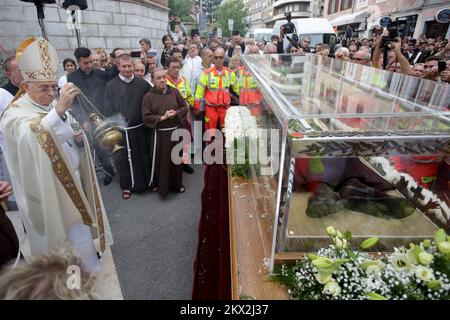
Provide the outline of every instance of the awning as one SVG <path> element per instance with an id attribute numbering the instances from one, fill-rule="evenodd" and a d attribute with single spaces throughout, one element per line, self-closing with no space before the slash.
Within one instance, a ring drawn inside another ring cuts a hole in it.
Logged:
<path id="1" fill-rule="evenodd" d="M 352 14 L 344 15 L 338 17 L 331 21 L 332 26 L 338 26 L 356 23 L 360 23 L 365 21 L 365 20 L 368 16 L 368 11 L 366 8 L 366 10 L 358 12 Z"/>

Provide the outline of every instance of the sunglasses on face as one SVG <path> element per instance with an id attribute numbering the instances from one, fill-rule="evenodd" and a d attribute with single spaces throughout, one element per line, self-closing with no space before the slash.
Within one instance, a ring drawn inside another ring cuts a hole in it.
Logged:
<path id="1" fill-rule="evenodd" d="M 215 59 L 221 60 L 224 59 L 224 56 L 214 56 L 214 60 Z"/>

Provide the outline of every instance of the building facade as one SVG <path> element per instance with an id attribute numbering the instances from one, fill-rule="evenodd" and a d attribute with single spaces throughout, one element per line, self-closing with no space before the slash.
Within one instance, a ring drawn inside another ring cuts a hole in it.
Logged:
<path id="1" fill-rule="evenodd" d="M 448 38 L 450 36 L 449 23 L 438 23 L 435 19 L 436 13 L 442 9 L 449 8 L 449 2 L 444 0 L 399 0 L 395 1 L 385 0 L 325 0 L 324 11 L 325 18 L 328 18 L 339 34 L 345 32 L 348 25 L 361 37 L 366 37 L 370 36 L 370 31 L 375 25 L 379 25 L 380 18 L 388 16 L 393 20 L 400 18 L 408 20 L 409 28 L 406 35 L 416 38 L 423 34 L 429 37 L 444 36 Z"/>
<path id="2" fill-rule="evenodd" d="M 249 9 L 249 13 L 247 20 L 250 29 L 259 28 L 272 28 L 276 21 L 285 19 L 285 14 L 290 11 L 293 19 L 302 18 L 323 17 L 323 12 L 324 4 L 323 0 L 311 0 L 307 1 L 289 0 L 244 0 L 244 5 Z"/>
<path id="3" fill-rule="evenodd" d="M 152 47 L 161 52 L 163 45 L 161 39 L 166 32 L 168 20 L 168 0 L 87 0 L 88 9 L 81 11 L 80 35 L 81 45 L 91 49 L 104 48 L 109 52 L 117 47 L 136 51 L 139 47 L 139 40 L 144 37 L 149 38 L 152 43 Z M 38 24 L 37 13 L 35 5 L 17 0 L 0 0 L 0 56 L 2 60 L 13 54 L 20 43 L 25 39 L 32 36 L 42 36 L 41 29 Z M 73 54 L 74 50 L 78 46 L 76 32 L 73 26 L 70 11 L 64 9 L 55 4 L 45 6 L 45 16 L 44 23 L 48 39 L 57 50 L 60 61 L 66 58 L 74 58 Z"/>

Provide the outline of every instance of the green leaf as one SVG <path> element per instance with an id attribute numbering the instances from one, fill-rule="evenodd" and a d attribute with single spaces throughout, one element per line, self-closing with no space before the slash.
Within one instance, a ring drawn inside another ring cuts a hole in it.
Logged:
<path id="1" fill-rule="evenodd" d="M 444 230 L 445 229 L 440 228 L 435 234 L 435 240 L 436 244 L 438 244 L 442 242 L 446 241 L 447 236 Z"/>
<path id="2" fill-rule="evenodd" d="M 318 258 L 318 257 L 320 257 L 315 254 L 310 253 L 307 255 L 309 259 L 313 261 L 314 260 Z"/>
<path id="3" fill-rule="evenodd" d="M 434 291 L 435 291 L 439 290 L 442 286 L 442 284 L 440 280 L 431 280 L 429 281 L 428 281 L 426 285 L 427 285 L 428 288 Z"/>
<path id="4" fill-rule="evenodd" d="M 419 255 L 421 252 L 421 250 L 420 245 L 419 247 L 418 245 L 414 247 L 413 252 L 416 262 L 417 263 L 419 263 L 420 262 Z"/>
<path id="5" fill-rule="evenodd" d="M 366 292 L 365 294 L 369 299 L 370 300 L 388 300 L 387 298 L 377 293 L 373 292 Z"/>
<path id="6" fill-rule="evenodd" d="M 319 269 L 323 269 L 328 268 L 332 266 L 334 262 L 332 260 L 328 259 L 323 259 L 323 257 L 318 257 L 311 262 L 315 267 Z"/>
<path id="7" fill-rule="evenodd" d="M 351 259 L 355 260 L 357 257 L 357 256 L 353 250 L 348 250 L 348 255 Z"/>
<path id="8" fill-rule="evenodd" d="M 372 237 L 363 241 L 360 245 L 361 248 L 364 249 L 368 249 L 374 246 L 379 240 L 379 238 L 377 237 Z"/>
<path id="9" fill-rule="evenodd" d="M 352 234 L 351 232 L 347 230 L 347 231 L 344 232 L 344 236 L 347 240 L 351 240 L 352 238 Z"/>

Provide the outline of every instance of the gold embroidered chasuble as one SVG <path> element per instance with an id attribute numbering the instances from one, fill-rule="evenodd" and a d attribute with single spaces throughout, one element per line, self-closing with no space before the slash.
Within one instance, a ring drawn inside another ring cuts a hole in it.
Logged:
<path id="1" fill-rule="evenodd" d="M 30 241 L 31 251 L 33 255 L 61 247 L 68 238 L 68 231 L 74 224 L 80 222 L 91 227 L 91 231 L 99 252 L 103 253 L 107 244 L 112 245 L 112 238 L 97 180 L 88 141 L 84 136 L 84 147 L 72 146 L 78 149 L 80 163 L 78 168 L 79 180 L 67 158 L 52 128 L 45 119 L 48 111 L 32 103 L 26 94 L 8 107 L 1 117 L 0 128 L 4 135 L 6 148 L 5 156 L 11 176 L 15 197 Z M 68 122 L 75 123 L 75 119 L 68 115 Z"/>

